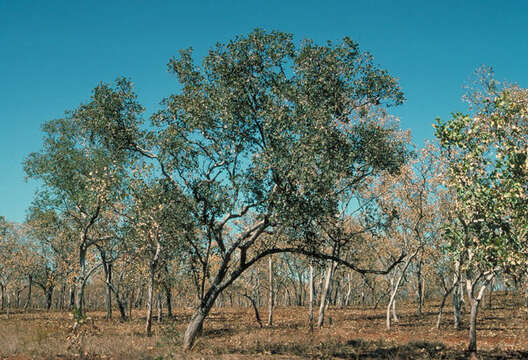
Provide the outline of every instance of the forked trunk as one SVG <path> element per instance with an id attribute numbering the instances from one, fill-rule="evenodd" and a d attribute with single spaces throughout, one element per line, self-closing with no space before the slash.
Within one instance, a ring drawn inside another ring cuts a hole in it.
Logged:
<path id="1" fill-rule="evenodd" d="M 471 359 L 477 359 L 477 350 L 476 327 L 477 317 L 478 313 L 479 305 L 483 297 L 485 291 L 490 282 L 494 277 L 494 273 L 489 273 L 485 278 L 483 283 L 480 288 L 476 295 L 474 289 L 475 285 L 470 278 L 471 277 L 466 277 L 466 286 L 468 298 L 470 306 L 469 336 L 468 351 Z"/>
<path id="2" fill-rule="evenodd" d="M 417 254 L 419 249 L 417 249 L 406 261 L 402 270 L 402 271 L 395 284 L 388 303 L 386 313 L 386 329 L 389 330 L 391 329 L 391 319 L 390 315 L 391 309 L 395 300 L 396 295 L 402 280 L 407 269 L 410 263 L 414 258 Z M 394 312 L 395 314 L 395 309 Z"/>
<path id="3" fill-rule="evenodd" d="M 319 310 L 318 321 L 317 325 L 319 328 L 323 326 L 324 322 L 325 311 L 328 303 L 327 299 L 330 294 L 330 286 L 334 270 L 335 270 L 336 265 L 333 260 L 329 265 L 326 276 L 325 281 L 324 288 L 321 293 L 320 307 Z"/>

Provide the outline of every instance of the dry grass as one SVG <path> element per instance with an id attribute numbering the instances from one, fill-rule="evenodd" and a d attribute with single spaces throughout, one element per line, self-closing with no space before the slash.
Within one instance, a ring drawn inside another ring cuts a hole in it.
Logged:
<path id="1" fill-rule="evenodd" d="M 144 314 L 136 312 L 134 320 L 125 323 L 104 320 L 103 313 L 89 313 L 94 322 L 83 326 L 81 334 L 77 337 L 72 336 L 72 321 L 69 314 L 40 312 L 25 314 L 0 315 L 0 359 L 172 359 L 355 359 L 466 359 L 467 328 L 457 331 L 452 328 L 452 313 L 447 312 L 441 330 L 435 329 L 437 304 L 432 303 L 425 307 L 423 317 L 416 316 L 414 304 L 403 305 L 400 309 L 400 322 L 388 333 L 384 328 L 384 309 L 364 309 L 353 307 L 342 309 L 330 309 L 328 315 L 332 323 L 321 329 L 310 330 L 307 325 L 306 308 L 277 308 L 275 314 L 275 324 L 271 327 L 257 328 L 252 309 L 224 308 L 214 310 L 206 322 L 202 336 L 197 342 L 192 352 L 184 353 L 180 351 L 181 337 L 191 313 L 186 310 L 177 311 L 173 320 L 165 320 L 160 324 L 155 323 L 153 337 L 144 337 Z M 478 344 L 482 359 L 528 359 L 528 312 L 520 305 L 520 301 L 504 295 L 494 298 L 494 306 L 491 310 L 484 304 L 478 322 Z"/>

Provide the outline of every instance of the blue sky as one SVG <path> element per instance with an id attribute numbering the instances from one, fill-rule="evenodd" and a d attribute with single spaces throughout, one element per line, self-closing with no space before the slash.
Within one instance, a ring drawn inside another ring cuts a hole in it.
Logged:
<path id="1" fill-rule="evenodd" d="M 176 80 L 166 72 L 166 63 L 180 49 L 192 46 L 197 57 L 201 57 L 218 41 L 223 42 L 257 27 L 293 33 L 297 40 L 308 38 L 321 42 L 349 36 L 374 55 L 376 61 L 399 79 L 408 101 L 394 112 L 400 117 L 402 128 L 410 129 L 417 144 L 433 136 L 431 125 L 436 117 L 447 118 L 451 112 L 464 110 L 462 86 L 478 66 L 485 64 L 495 67 L 496 77 L 528 87 L 528 2 L 516 1 L 291 1 L 285 0 L 247 1 L 111 1 L 46 1 L 0 0 L 0 214 L 12 221 L 22 221 L 36 189 L 35 182 L 25 183 L 22 162 L 29 153 L 40 149 L 42 135 L 39 127 L 44 121 L 60 117 L 89 98 L 92 89 L 101 81 L 110 82 L 122 75 L 132 78 L 142 102 L 150 112 L 156 109 L 160 100 L 177 89 Z"/>

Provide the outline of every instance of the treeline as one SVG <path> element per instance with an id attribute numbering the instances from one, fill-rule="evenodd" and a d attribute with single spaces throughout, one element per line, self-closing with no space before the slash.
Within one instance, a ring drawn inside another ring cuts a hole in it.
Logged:
<path id="1" fill-rule="evenodd" d="M 124 321 L 134 307 L 147 306 L 146 334 L 151 335 L 154 307 L 164 304 L 170 316 L 172 306 L 192 306 L 195 310 L 183 338 L 183 349 L 191 348 L 212 306 L 253 306 L 258 323 L 263 325 L 258 310 L 265 304 L 270 325 L 275 304 L 306 306 L 310 326 L 322 325 L 327 304 L 386 306 L 388 330 L 397 318 L 396 301 L 400 297 L 415 298 L 419 315 L 425 300 L 434 296 L 443 299 L 437 326 L 447 297 L 453 296 L 455 326 L 459 327 L 461 302 L 466 302 L 470 315 L 469 352 L 476 354 L 476 315 L 486 290 L 511 282 L 516 289 L 523 290 L 528 253 L 527 240 L 527 91 L 514 86 L 502 86 L 486 73 L 469 96 L 469 113 L 435 123 L 437 142 L 415 150 L 408 134 L 387 111 L 406 100 L 397 82 L 351 39 L 319 45 L 311 41 L 295 42 L 289 33 L 256 31 L 213 48 L 198 66 L 190 48 L 169 61 L 169 70 L 178 80 L 178 91 L 161 102 L 161 109 L 147 119 L 128 78 L 97 86 L 88 102 L 43 125 L 43 149 L 28 156 L 24 164 L 27 175 L 42 184 L 23 224 L 2 223 L 0 278 L 3 306 L 30 304 L 34 285 L 44 290 L 46 307 L 70 308 L 79 319 L 88 308 L 99 308 L 104 298 L 108 318 L 115 303 Z"/>

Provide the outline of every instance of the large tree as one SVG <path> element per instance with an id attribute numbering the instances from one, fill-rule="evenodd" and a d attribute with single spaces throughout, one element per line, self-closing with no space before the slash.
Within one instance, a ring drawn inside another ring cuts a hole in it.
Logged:
<path id="1" fill-rule="evenodd" d="M 248 268 L 266 256 L 281 252 L 295 252 L 334 260 L 361 271 L 353 264 L 323 251 L 334 247 L 321 243 L 337 241 L 331 237 L 321 238 L 315 235 L 324 219 L 332 219 L 340 210 L 344 198 L 381 170 L 396 171 L 405 160 L 407 152 L 394 123 L 379 121 L 386 107 L 402 103 L 404 97 L 395 79 L 374 64 L 372 56 L 359 50 L 358 44 L 347 38 L 337 44 L 318 45 L 309 40 L 297 45 L 289 34 L 256 30 L 246 36 L 238 37 L 226 44 L 217 44 L 204 59 L 201 66 L 195 64 L 191 50 L 184 50 L 169 63 L 169 70 L 176 75 L 180 84 L 178 93 L 166 99 L 162 110 L 152 116 L 151 126 L 141 125 L 141 107 L 136 102 L 91 113 L 80 125 L 115 154 L 127 152 L 134 158 L 141 156 L 158 165 L 160 174 L 175 193 L 184 198 L 192 218 L 192 229 L 184 236 L 196 265 L 201 284 L 197 296 L 198 303 L 184 337 L 184 348 L 191 347 L 217 297 Z M 105 99 L 117 97 L 125 80 L 121 80 L 116 87 L 102 85 L 95 89 L 92 101 L 101 109 L 110 104 Z M 278 234 L 287 236 L 289 243 L 276 241 Z M 126 99 L 134 99 L 133 93 L 127 92 Z"/>

